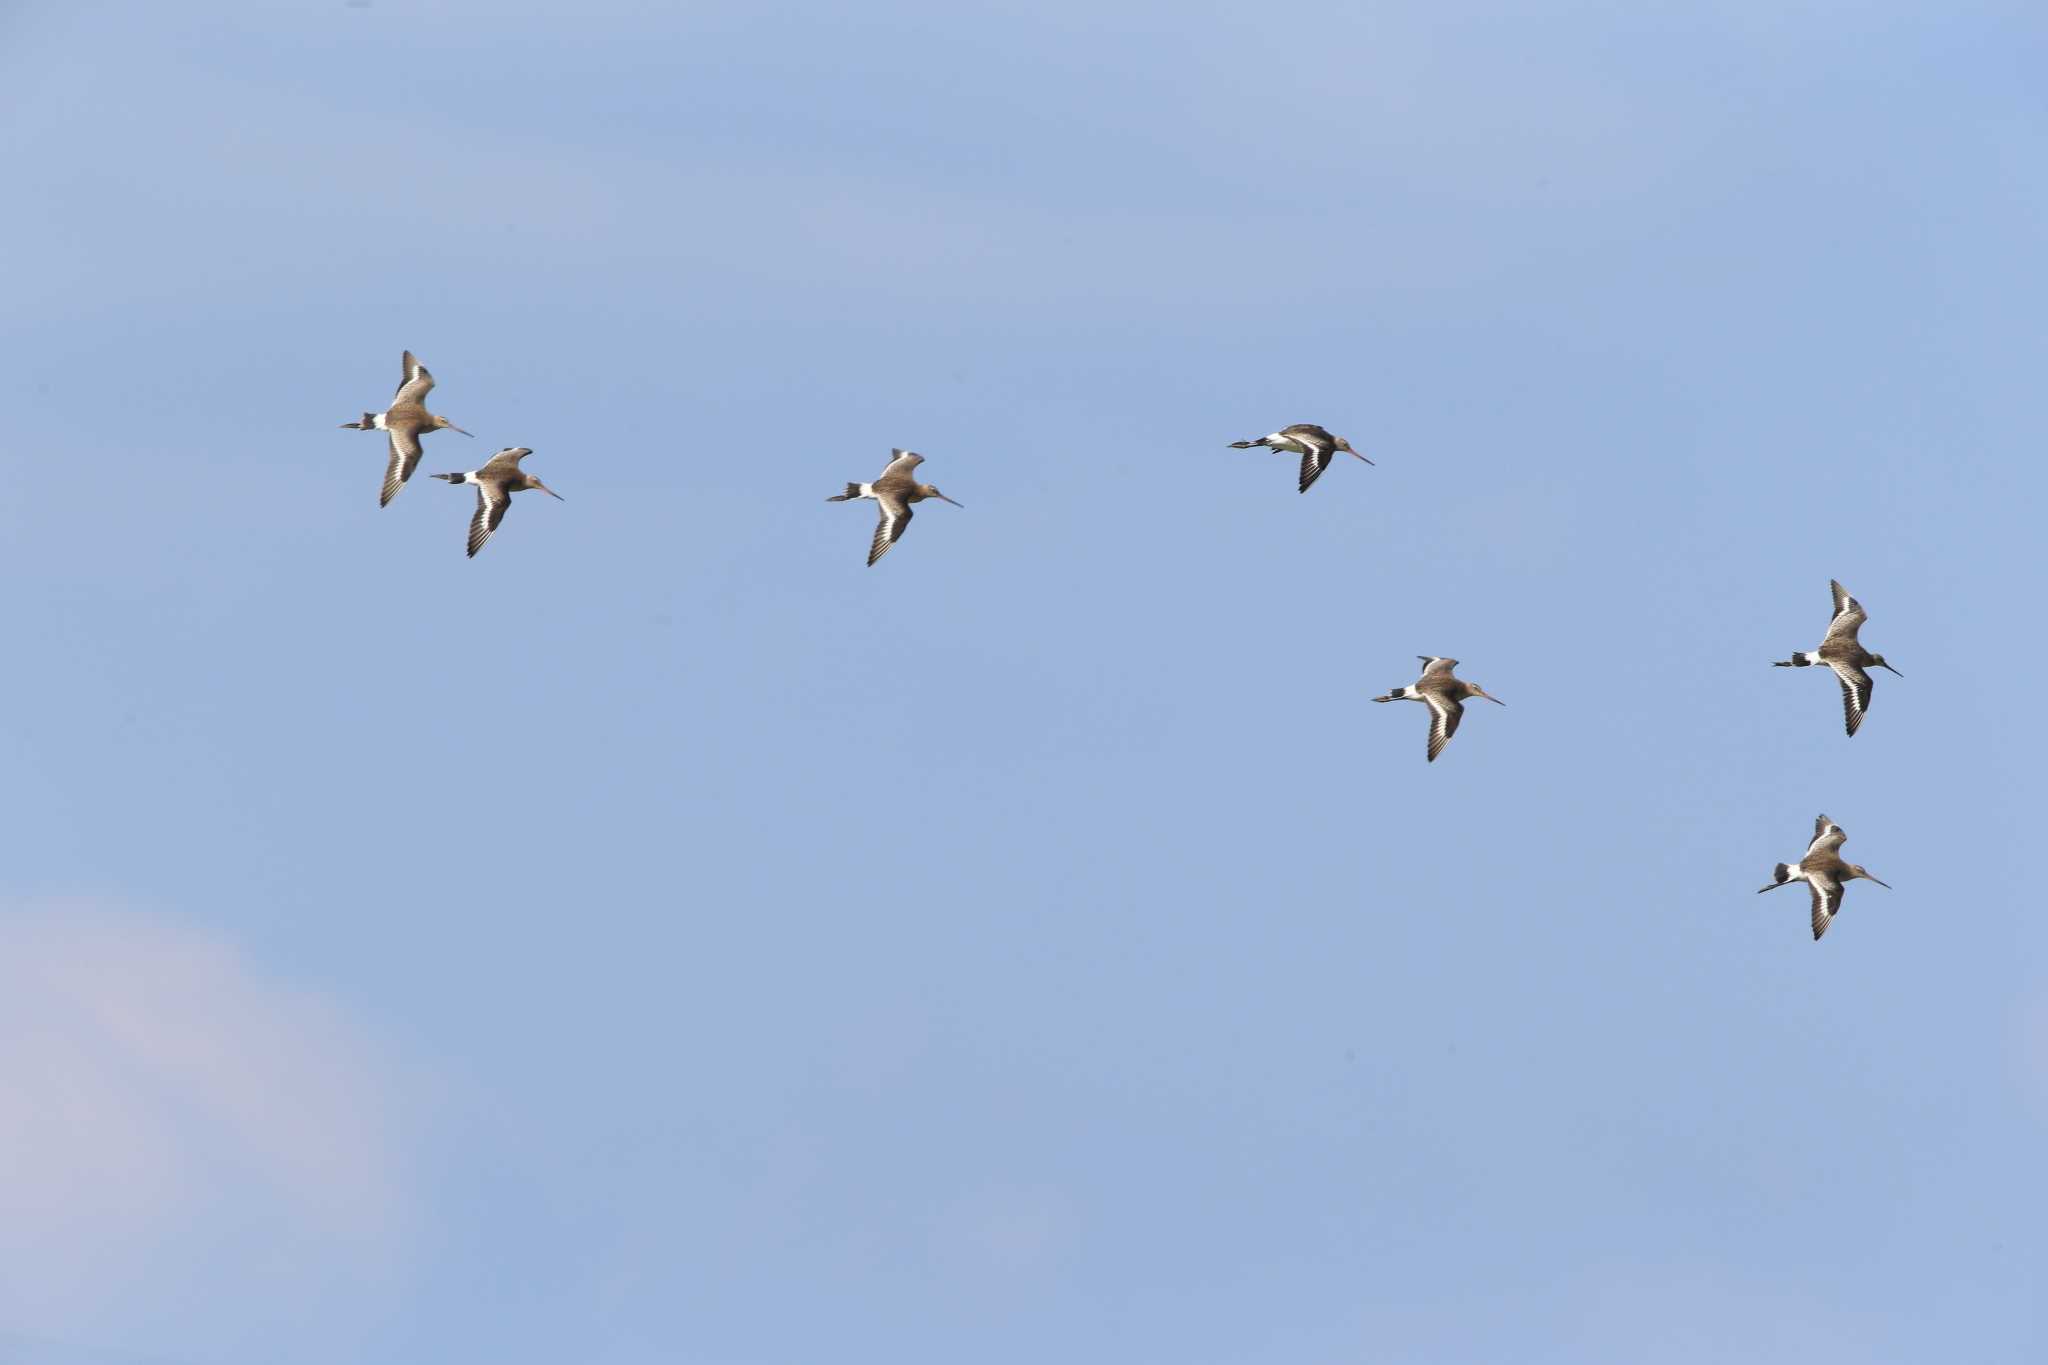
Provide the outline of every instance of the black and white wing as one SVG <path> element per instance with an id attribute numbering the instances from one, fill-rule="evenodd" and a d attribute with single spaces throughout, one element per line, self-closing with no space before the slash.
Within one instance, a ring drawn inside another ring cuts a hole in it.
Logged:
<path id="1" fill-rule="evenodd" d="M 1823 874 L 1807 876 L 1811 897 L 1811 924 L 1814 940 L 1819 941 L 1843 903 L 1844 884 Z"/>
<path id="2" fill-rule="evenodd" d="M 1430 763 L 1436 759 L 1458 728 L 1463 712 L 1463 706 L 1460 701 L 1432 692 L 1423 694 L 1422 699 L 1427 705 L 1430 715 L 1427 755 Z"/>
<path id="3" fill-rule="evenodd" d="M 532 453 L 531 448 L 519 447 L 508 447 L 500 450 L 476 472 L 476 478 L 485 481 L 516 475 L 519 471 L 519 462 Z"/>
<path id="4" fill-rule="evenodd" d="M 394 398 L 394 406 L 408 402 L 420 403 L 436 384 L 433 377 L 409 350 L 402 355 L 403 376 Z"/>
<path id="5" fill-rule="evenodd" d="M 1817 818 L 1813 837 L 1806 852 L 1806 857 L 1811 857 L 1820 852 L 1832 852 L 1840 847 L 1846 839 L 1846 833 L 1822 813 Z"/>
<path id="6" fill-rule="evenodd" d="M 877 489 L 875 495 L 879 509 L 878 521 L 867 560 L 869 566 L 874 565 L 901 537 L 913 515 L 912 507 L 900 493 Z"/>
<path id="7" fill-rule="evenodd" d="M 1835 611 L 1823 642 L 1823 647 L 1830 641 L 1856 641 L 1858 630 L 1868 617 L 1860 605 L 1839 582 L 1831 580 L 1830 584 Z"/>
<path id="8" fill-rule="evenodd" d="M 389 444 L 389 459 L 380 497 L 380 506 L 388 505 L 415 471 L 421 458 L 422 449 L 417 428 L 407 424 L 388 426 Z"/>
<path id="9" fill-rule="evenodd" d="M 1874 681 L 1862 667 L 1839 661 L 1829 661 L 1829 666 L 1838 679 L 1842 689 L 1846 733 L 1852 737 L 1856 734 L 1869 707 L 1874 690 Z"/>
<path id="10" fill-rule="evenodd" d="M 889 479 L 893 476 L 904 481 L 909 481 L 915 468 L 924 461 L 924 457 L 911 451 L 892 448 L 892 460 L 877 479 L 877 483 Z"/>
<path id="11" fill-rule="evenodd" d="M 1331 432 L 1317 424 L 1307 423 L 1298 423 L 1284 428 L 1277 435 L 1290 438 L 1301 445 L 1322 445 L 1334 449 L 1336 438 Z"/>
<path id="12" fill-rule="evenodd" d="M 1335 451 L 1332 445 L 1318 444 L 1304 437 L 1305 450 L 1300 462 L 1298 492 L 1306 493 L 1333 461 Z"/>
<path id="13" fill-rule="evenodd" d="M 1422 677 L 1427 678 L 1434 676 L 1449 676 L 1458 663 L 1456 659 L 1432 656 L 1417 656 L 1425 665 Z"/>
<path id="14" fill-rule="evenodd" d="M 474 557 L 502 522 L 510 502 L 510 491 L 503 485 L 494 481 L 477 483 L 478 497 L 477 508 L 469 526 L 467 551 L 468 557 Z"/>

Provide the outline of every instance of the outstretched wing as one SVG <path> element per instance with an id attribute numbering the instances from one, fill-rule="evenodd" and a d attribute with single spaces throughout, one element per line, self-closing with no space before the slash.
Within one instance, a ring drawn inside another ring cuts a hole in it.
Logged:
<path id="1" fill-rule="evenodd" d="M 474 557 L 502 522 L 509 505 L 510 491 L 496 482 L 484 482 L 477 485 L 478 499 L 477 508 L 469 527 L 467 553 L 469 557 Z"/>
<path id="2" fill-rule="evenodd" d="M 1835 612 L 1825 636 L 1823 646 L 1827 641 L 1840 640 L 1854 641 L 1861 625 L 1867 618 L 1863 608 L 1837 581 L 1831 580 L 1830 584 L 1833 597 Z"/>
<path id="3" fill-rule="evenodd" d="M 402 355 L 403 376 L 394 398 L 394 406 L 408 402 L 420 403 L 436 384 L 433 377 L 409 350 Z"/>
<path id="4" fill-rule="evenodd" d="M 1463 706 L 1460 701 L 1434 693 L 1424 693 L 1423 698 L 1430 712 L 1430 725 L 1428 737 L 1428 761 L 1433 762 L 1447 744 L 1450 737 L 1456 732 L 1463 714 Z"/>
<path id="5" fill-rule="evenodd" d="M 1871 701 L 1874 691 L 1874 681 L 1864 669 L 1856 665 L 1831 660 L 1828 665 L 1837 677 L 1842 689 L 1846 732 L 1850 737 L 1856 734 Z"/>
<path id="6" fill-rule="evenodd" d="M 531 448 L 511 447 L 500 450 L 475 473 L 479 481 L 506 477 L 518 473 L 519 462 L 532 453 Z"/>
<path id="7" fill-rule="evenodd" d="M 1811 894 L 1811 924 L 1814 940 L 1819 941 L 1842 904 L 1844 888 L 1842 883 L 1826 876 L 1811 876 L 1807 878 Z"/>
<path id="8" fill-rule="evenodd" d="M 879 517 L 867 561 L 868 566 L 875 564 L 901 537 L 913 515 L 911 505 L 899 495 L 877 489 L 876 496 L 879 508 Z"/>
<path id="9" fill-rule="evenodd" d="M 1327 445 L 1318 445 L 1311 441 L 1302 457 L 1300 465 L 1298 491 L 1305 494 L 1334 460 L 1334 448 Z"/>
<path id="10" fill-rule="evenodd" d="M 1426 678 L 1433 676 L 1449 676 L 1458 663 L 1455 659 L 1430 656 L 1417 656 L 1425 665 L 1422 676 Z"/>
<path id="11" fill-rule="evenodd" d="M 893 478 L 908 482 L 915 468 L 924 461 L 924 457 L 913 452 L 899 449 L 892 449 L 892 460 L 877 479 L 876 483 Z"/>
<path id="12" fill-rule="evenodd" d="M 1810 857 L 1819 852 L 1831 852 L 1839 848 L 1846 839 L 1846 833 L 1823 814 L 1817 817 L 1814 834 L 1805 856 Z"/>
<path id="13" fill-rule="evenodd" d="M 1290 437 L 1304 444 L 1319 444 L 1334 449 L 1336 438 L 1331 432 L 1317 424 L 1302 423 L 1290 425 L 1277 434 Z"/>
<path id="14" fill-rule="evenodd" d="M 415 471 L 423 453 L 417 429 L 407 424 L 387 427 L 389 438 L 389 459 L 380 497 L 380 506 L 388 505 Z"/>

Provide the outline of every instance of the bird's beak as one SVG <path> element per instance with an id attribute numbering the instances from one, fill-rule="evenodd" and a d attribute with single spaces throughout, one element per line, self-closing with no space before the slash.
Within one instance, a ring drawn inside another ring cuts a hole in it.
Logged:
<path id="1" fill-rule="evenodd" d="M 1887 889 L 1891 889 L 1888 884 L 1865 872 L 1864 877 Z"/>
<path id="2" fill-rule="evenodd" d="M 1355 450 L 1350 450 L 1349 453 L 1370 465 L 1375 463 Z"/>
<path id="3" fill-rule="evenodd" d="M 964 511 L 964 506 L 953 499 L 942 494 L 936 494 L 934 495 L 956 507 L 963 507 Z"/>
<path id="4" fill-rule="evenodd" d="M 1488 693 L 1481 692 L 1479 694 L 1488 700 L 1504 706 L 1506 704 L 1498 698 Z"/>
<path id="5" fill-rule="evenodd" d="M 544 484 L 536 480 L 536 487 L 554 497 L 558 500 L 566 500 L 553 490 Z"/>
<path id="6" fill-rule="evenodd" d="M 458 431 L 459 433 L 473 438 L 473 434 L 460 427 L 450 423 L 448 428 Z"/>
<path id="7" fill-rule="evenodd" d="M 1902 676 L 1904 675 L 1887 663 L 1878 666 L 1884 667 L 1888 671 L 1892 671 L 1897 676 Z"/>

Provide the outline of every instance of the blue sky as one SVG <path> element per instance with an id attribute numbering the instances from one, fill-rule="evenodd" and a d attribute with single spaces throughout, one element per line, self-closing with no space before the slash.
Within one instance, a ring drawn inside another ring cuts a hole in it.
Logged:
<path id="1" fill-rule="evenodd" d="M 2048 26 L 2032 6 L 1178 5 L 562 5 L 376 2 L 0 10 L 0 138 L 14 191 L 0 275 L 13 424 L 0 553 L 14 592 L 0 807 L 12 846 L 0 898 L 0 1359 L 32 1365 L 475 1359 L 510 1361 L 1859 1362 L 2041 1358 L 2048 946 L 2026 882 L 2042 746 L 2018 685 L 2043 667 L 2027 586 L 2038 574 Z M 523 496 L 476 562 L 461 554 L 472 495 L 419 477 L 380 511 L 381 441 L 336 426 L 388 400 L 406 347 L 436 372 L 434 407 L 478 435 L 430 437 L 423 475 L 520 443 L 565 502 Z M 1834 576 L 1867 605 L 1866 643 L 1898 664 L 1852 742 L 1826 676 L 1767 666 L 1819 641 Z M 1815 946 L 1802 892 L 1752 895 L 1826 811 L 1877 875 Z M 871 511 L 822 499 L 911 447 L 948 494 L 870 571 Z M 1431 653 L 1500 694 L 1427 766 L 1420 707 L 1367 705 Z M 1325 423 L 1367 452 L 1297 497 L 1291 458 L 1224 446 L 1298 420 Z"/>

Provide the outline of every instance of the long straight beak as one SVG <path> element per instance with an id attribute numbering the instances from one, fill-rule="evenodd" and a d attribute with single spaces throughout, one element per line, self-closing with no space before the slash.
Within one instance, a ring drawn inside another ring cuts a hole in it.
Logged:
<path id="1" fill-rule="evenodd" d="M 1864 877 L 1887 889 L 1892 889 L 1888 884 L 1866 873 L 1865 872 Z"/>
<path id="2" fill-rule="evenodd" d="M 955 500 L 942 494 L 936 494 L 934 495 L 954 506 L 964 508 L 964 505 L 959 503 Z"/>
<path id="3" fill-rule="evenodd" d="M 473 434 L 462 428 L 455 426 L 451 423 L 449 428 L 457 431 L 460 433 L 473 438 Z"/>
<path id="4" fill-rule="evenodd" d="M 1498 698 L 1486 693 L 1477 694 L 1494 703 L 1505 706 L 1505 703 Z"/>
<path id="5" fill-rule="evenodd" d="M 1903 674 L 1887 663 L 1878 666 L 1884 667 L 1888 671 L 1892 671 L 1897 676 L 1903 677 Z"/>
<path id="6" fill-rule="evenodd" d="M 558 500 L 567 500 L 547 486 L 536 481 L 536 487 L 554 497 Z"/>
<path id="7" fill-rule="evenodd" d="M 1347 452 L 1352 454 L 1357 458 L 1370 465 L 1376 463 L 1354 450 Z"/>

